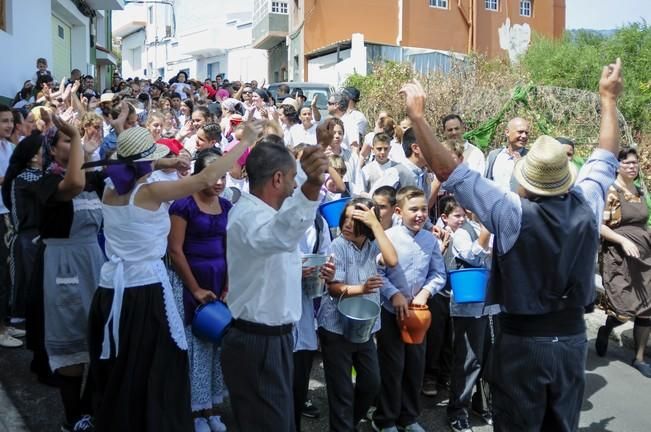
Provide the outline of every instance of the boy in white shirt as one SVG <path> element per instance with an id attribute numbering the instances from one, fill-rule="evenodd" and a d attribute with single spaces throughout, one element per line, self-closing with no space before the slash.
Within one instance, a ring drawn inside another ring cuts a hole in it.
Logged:
<path id="1" fill-rule="evenodd" d="M 374 156 L 374 161 L 367 164 L 362 168 L 362 179 L 365 192 L 372 194 L 376 188 L 375 183 L 384 176 L 386 170 L 396 165 L 396 162 L 390 160 L 388 156 L 390 148 L 391 138 L 387 133 L 378 133 L 374 135 L 372 149 Z"/>

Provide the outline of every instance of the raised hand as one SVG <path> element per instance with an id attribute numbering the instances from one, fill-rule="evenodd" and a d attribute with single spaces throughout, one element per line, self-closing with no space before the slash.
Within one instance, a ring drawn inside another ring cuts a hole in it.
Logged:
<path id="1" fill-rule="evenodd" d="M 425 109 L 425 93 L 420 83 L 416 79 L 413 82 L 405 84 L 398 93 L 405 97 L 406 109 L 408 117 L 413 121 L 424 117 Z"/>
<path id="2" fill-rule="evenodd" d="M 58 116 L 52 116 L 54 125 L 65 135 L 71 138 L 79 136 L 79 131 L 74 127 L 68 123 L 64 121 Z"/>
<path id="3" fill-rule="evenodd" d="M 373 228 L 373 226 L 379 224 L 379 221 L 376 215 L 373 207 L 369 208 L 362 204 L 358 204 L 353 211 L 352 218 L 361 222 L 368 226 L 369 228 Z"/>
<path id="4" fill-rule="evenodd" d="M 323 183 L 325 179 L 325 174 L 328 170 L 329 162 L 322 149 L 317 146 L 309 146 L 304 149 L 300 159 L 301 165 L 307 177 L 307 181 L 320 187 Z"/>
<path id="5" fill-rule="evenodd" d="M 604 66 L 599 83 L 599 92 L 601 97 L 615 99 L 620 95 L 623 89 L 623 82 L 621 70 L 622 67 L 620 58 L 617 58 L 615 63 L 607 66 Z"/>

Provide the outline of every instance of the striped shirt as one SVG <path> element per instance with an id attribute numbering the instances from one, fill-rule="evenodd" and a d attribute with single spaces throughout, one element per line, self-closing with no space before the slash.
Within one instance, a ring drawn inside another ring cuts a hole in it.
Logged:
<path id="1" fill-rule="evenodd" d="M 444 261 L 440 251 L 439 242 L 432 233 L 424 229 L 414 233 L 403 225 L 397 225 L 386 231 L 386 235 L 394 246 L 398 256 L 398 265 L 392 268 L 378 267 L 378 272 L 383 276 L 383 286 L 381 292 L 383 307 L 391 313 L 395 312 L 390 300 L 398 292 L 402 293 L 409 303 L 419 293 L 421 289 L 425 289 L 432 295 L 444 288 L 446 280 L 446 271 Z"/>
<path id="2" fill-rule="evenodd" d="M 504 191 L 500 186 L 468 168 L 467 164 L 459 164 L 442 187 L 451 192 L 463 207 L 475 213 L 483 225 L 491 232 L 495 234 L 495 243 L 499 256 L 508 253 L 515 244 L 520 233 L 522 221 L 522 208 L 521 199 L 516 193 Z M 593 211 L 597 226 L 601 226 L 601 221 L 606 193 L 616 177 L 616 172 L 618 168 L 618 161 L 610 151 L 597 148 L 580 170 L 575 184 L 572 189 L 581 194 Z"/>
<path id="3" fill-rule="evenodd" d="M 380 250 L 374 241 L 365 241 L 360 250 L 355 244 L 339 236 L 331 243 L 330 254 L 334 256 L 336 270 L 335 272 L 334 281 L 350 285 L 360 285 L 365 283 L 370 277 L 378 275 L 377 268 L 377 260 Z M 337 309 L 338 298 L 333 298 L 327 292 L 322 298 L 321 304 L 317 316 L 318 326 L 333 333 L 343 335 L 343 318 Z M 364 294 L 363 296 L 374 301 L 379 304 L 380 300 L 380 291 L 369 294 Z M 377 319 L 371 332 L 376 333 L 380 328 L 380 320 Z"/>

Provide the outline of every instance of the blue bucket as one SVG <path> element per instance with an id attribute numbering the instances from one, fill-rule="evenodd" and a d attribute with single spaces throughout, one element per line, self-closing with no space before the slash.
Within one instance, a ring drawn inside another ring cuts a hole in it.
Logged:
<path id="1" fill-rule="evenodd" d="M 231 313 L 226 304 L 220 301 L 214 301 L 200 306 L 196 309 L 192 324 L 192 330 L 195 335 L 202 339 L 212 342 L 216 344 L 220 344 L 222 338 L 230 326 L 232 319 Z"/>
<path id="2" fill-rule="evenodd" d="M 341 215 L 346 205 L 351 198 L 349 197 L 343 198 L 325 203 L 319 206 L 319 210 L 322 216 L 324 217 L 330 228 L 338 228 L 340 220 Z"/>
<path id="3" fill-rule="evenodd" d="M 484 268 L 470 268 L 466 269 L 455 270 L 448 273 L 452 290 L 453 300 L 457 303 L 465 303 L 484 302 L 486 297 L 486 290 L 490 272 Z"/>

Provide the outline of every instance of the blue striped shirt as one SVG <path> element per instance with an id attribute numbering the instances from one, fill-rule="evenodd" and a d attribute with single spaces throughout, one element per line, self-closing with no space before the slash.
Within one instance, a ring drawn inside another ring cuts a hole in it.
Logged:
<path id="1" fill-rule="evenodd" d="M 376 263 L 380 250 L 374 241 L 365 241 L 361 249 L 357 248 L 353 243 L 339 236 L 332 242 L 329 254 L 333 255 L 336 268 L 334 281 L 350 285 L 364 284 L 370 277 L 378 275 Z M 318 326 L 333 333 L 343 335 L 343 317 L 337 309 L 338 298 L 333 298 L 327 292 L 323 297 L 317 316 Z M 380 304 L 380 292 L 362 295 Z M 380 319 L 377 319 L 372 330 L 373 334 L 380 329 Z"/>
<path id="2" fill-rule="evenodd" d="M 383 307 L 391 313 L 395 312 L 390 300 L 392 296 L 399 292 L 403 294 L 409 303 L 423 288 L 433 295 L 445 286 L 446 278 L 446 271 L 444 261 L 440 251 L 438 239 L 430 232 L 424 229 L 414 233 L 402 224 L 391 228 L 386 231 L 387 236 L 393 245 L 398 255 L 398 265 L 392 268 L 378 267 L 378 272 L 383 276 L 383 285 L 381 292 Z"/>
<path id="3" fill-rule="evenodd" d="M 476 214 L 480 221 L 490 232 L 495 234 L 495 244 L 499 255 L 507 254 L 515 244 L 520 233 L 522 220 L 522 207 L 520 198 L 515 192 L 506 192 L 494 182 L 484 178 L 476 172 L 469 169 L 466 164 L 460 164 L 442 186 L 448 191 L 452 192 L 462 206 Z M 572 189 L 582 195 L 591 208 L 598 226 L 600 226 L 607 190 L 614 181 L 618 167 L 618 162 L 612 152 L 597 147 L 580 171 L 575 184 Z"/>

